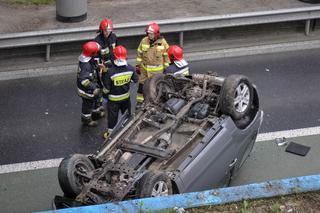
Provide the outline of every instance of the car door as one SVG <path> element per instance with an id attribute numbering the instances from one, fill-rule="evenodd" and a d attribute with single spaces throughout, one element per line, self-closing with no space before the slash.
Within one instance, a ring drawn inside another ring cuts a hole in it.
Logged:
<path id="1" fill-rule="evenodd" d="M 181 169 L 179 176 L 183 183 L 183 187 L 179 192 L 186 192 L 197 191 L 214 188 L 225 184 L 226 180 L 230 175 L 230 172 L 237 161 L 237 138 L 232 137 L 238 130 L 230 117 L 226 117 L 221 122 L 210 129 L 202 140 L 189 155 L 187 159 L 183 162 L 179 168 Z"/>

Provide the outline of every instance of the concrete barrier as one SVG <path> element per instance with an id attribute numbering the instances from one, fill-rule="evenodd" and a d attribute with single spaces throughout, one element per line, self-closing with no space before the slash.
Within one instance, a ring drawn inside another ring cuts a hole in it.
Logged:
<path id="1" fill-rule="evenodd" d="M 265 198 L 312 191 L 320 190 L 320 174 L 317 175 L 305 176 L 279 180 L 274 180 L 265 182 L 233 187 L 215 189 L 199 192 L 180 194 L 164 197 L 148 198 L 132 200 L 115 203 L 111 203 L 74 208 L 62 209 L 61 210 L 47 211 L 47 213 L 59 213 L 90 212 L 116 212 L 125 213 L 148 212 L 160 211 L 166 209 L 171 209 L 175 207 L 184 208 L 191 208 L 212 205 L 218 205 L 233 202 L 244 200 L 261 198 Z"/>

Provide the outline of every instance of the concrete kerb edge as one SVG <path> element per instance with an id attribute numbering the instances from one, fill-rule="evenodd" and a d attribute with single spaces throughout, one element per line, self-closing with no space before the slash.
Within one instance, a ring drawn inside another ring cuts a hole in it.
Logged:
<path id="1" fill-rule="evenodd" d="M 185 53 L 185 56 L 188 61 L 195 61 L 213 59 L 242 56 L 251 55 L 272 53 L 285 52 L 291 51 L 313 49 L 320 48 L 320 40 L 313 40 L 311 41 L 295 42 L 263 45 L 244 47 L 225 49 L 204 51 L 194 52 Z M 30 69 L 4 72 L 0 72 L 0 81 L 7 80 L 11 80 L 25 78 L 46 76 L 64 74 L 75 73 L 78 65 L 64 65 L 66 66 L 61 66 L 45 68 Z M 129 59 L 128 62 L 133 64 L 135 63 L 134 59 Z"/>
<path id="2" fill-rule="evenodd" d="M 272 197 L 320 190 L 320 174 L 316 175 L 304 176 L 286 179 L 276 180 L 239 186 L 209 190 L 200 192 L 196 192 L 174 195 L 165 197 L 147 198 L 134 200 L 124 201 L 117 203 L 110 203 L 98 205 L 64 209 L 52 211 L 45 211 L 49 213 L 55 212 L 59 213 L 88 212 L 120 212 L 127 213 L 157 211 L 175 208 L 173 207 L 186 208 L 192 208 L 211 205 L 217 205 L 251 199 L 266 198 Z"/>

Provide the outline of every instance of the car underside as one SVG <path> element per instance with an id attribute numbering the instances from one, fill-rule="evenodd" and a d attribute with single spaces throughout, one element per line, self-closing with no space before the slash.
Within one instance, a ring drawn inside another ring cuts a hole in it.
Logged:
<path id="1" fill-rule="evenodd" d="M 119 121 L 112 134 L 95 155 L 88 155 L 74 154 L 64 159 L 60 164 L 58 178 L 66 199 L 55 198 L 61 202 L 55 205 L 62 208 L 71 206 L 97 204 L 124 200 L 133 198 L 154 197 L 205 189 L 228 185 L 251 151 L 262 120 L 263 113 L 259 109 L 259 101 L 256 89 L 246 77 L 241 75 L 231 75 L 226 78 L 211 74 L 194 74 L 189 76 L 157 75 L 145 81 L 144 90 L 145 102 L 133 116 L 123 115 Z M 192 179 L 189 174 L 201 173 L 198 178 Z M 65 199 L 73 201 L 68 203 Z M 215 173 L 206 172 L 208 170 Z"/>

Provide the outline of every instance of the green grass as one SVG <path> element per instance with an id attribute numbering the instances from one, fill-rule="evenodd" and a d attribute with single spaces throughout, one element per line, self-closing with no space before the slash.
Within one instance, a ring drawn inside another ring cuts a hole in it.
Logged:
<path id="1" fill-rule="evenodd" d="M 10 3 L 14 4 L 29 5 L 47 5 L 52 4 L 56 1 L 54 0 L 7 0 L 9 4 Z"/>
<path id="2" fill-rule="evenodd" d="M 205 213 L 209 212 L 222 213 L 230 212 L 235 213 L 262 213 L 260 212 L 277 213 L 286 212 L 290 210 L 293 212 L 320 212 L 320 191 L 315 191 L 313 192 L 299 193 L 283 196 L 274 197 L 270 198 L 265 198 L 253 200 L 246 200 L 238 202 L 225 204 L 221 205 L 211 206 L 205 206 L 196 208 L 192 208 L 186 209 L 187 213 Z"/>

